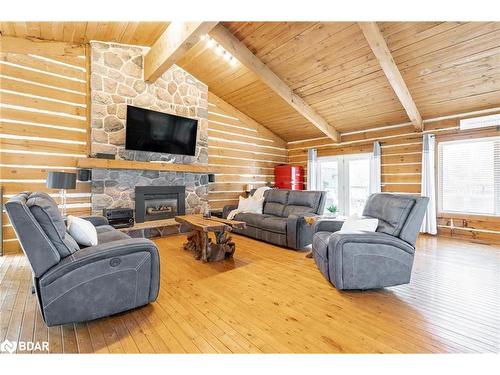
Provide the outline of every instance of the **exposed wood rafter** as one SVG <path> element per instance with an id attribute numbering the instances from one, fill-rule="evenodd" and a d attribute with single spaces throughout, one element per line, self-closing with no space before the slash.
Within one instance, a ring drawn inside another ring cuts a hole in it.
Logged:
<path id="1" fill-rule="evenodd" d="M 45 56 L 85 56 L 85 45 L 81 44 L 75 44 L 57 41 L 52 41 L 31 37 L 22 37 L 0 36 L 0 51 L 4 53 L 31 54 Z"/>
<path id="2" fill-rule="evenodd" d="M 256 74 L 258 77 L 292 107 L 326 135 L 335 141 L 340 141 L 339 132 L 324 119 L 308 104 L 301 98 L 280 78 L 266 65 L 257 57 L 240 41 L 230 32 L 224 26 L 219 24 L 209 33 L 222 47 L 230 53 L 241 63 Z"/>
<path id="3" fill-rule="evenodd" d="M 208 33 L 218 22 L 172 22 L 151 47 L 150 51 L 146 55 L 144 61 L 144 77 L 146 81 L 153 82 L 167 70 L 200 40 L 201 36 Z"/>
<path id="4" fill-rule="evenodd" d="M 403 78 L 381 33 L 376 23 L 377 22 L 358 22 L 359 25 L 369 45 L 377 59 L 389 82 L 400 101 L 412 123 L 417 129 L 422 130 L 423 122 L 420 114 Z"/>

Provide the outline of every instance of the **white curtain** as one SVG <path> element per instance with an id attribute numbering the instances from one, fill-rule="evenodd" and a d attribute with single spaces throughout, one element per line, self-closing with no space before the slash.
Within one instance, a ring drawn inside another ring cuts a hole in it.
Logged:
<path id="1" fill-rule="evenodd" d="M 425 134 L 423 137 L 422 171 L 421 190 L 421 195 L 429 197 L 429 203 L 426 211 L 421 229 L 422 233 L 437 234 L 436 206 L 435 187 L 435 136 L 432 134 Z"/>
<path id="2" fill-rule="evenodd" d="M 380 142 L 375 141 L 373 147 L 373 153 L 371 157 L 370 164 L 370 182 L 369 186 L 370 194 L 377 193 L 381 193 L 381 151 Z"/>
<path id="3" fill-rule="evenodd" d="M 317 155 L 317 149 L 308 149 L 308 153 L 307 176 L 307 190 L 320 190 L 318 185 L 318 181 L 319 165 Z"/>

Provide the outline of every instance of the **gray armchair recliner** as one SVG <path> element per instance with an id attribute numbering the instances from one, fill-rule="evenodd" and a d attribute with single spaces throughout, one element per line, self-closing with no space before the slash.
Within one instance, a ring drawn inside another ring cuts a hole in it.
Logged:
<path id="1" fill-rule="evenodd" d="M 409 283 L 413 264 L 416 240 L 423 220 L 429 198 L 397 194 L 379 193 L 370 195 L 367 201 L 363 213 L 363 217 L 377 218 L 379 222 L 376 232 L 336 233 L 341 229 L 343 222 L 335 220 L 321 220 L 315 223 L 313 229 L 314 234 L 312 246 L 314 259 L 322 274 L 338 289 L 373 289 Z"/>
<path id="2" fill-rule="evenodd" d="M 159 291 L 160 275 L 160 265 L 158 251 L 154 243 L 149 240 L 132 238 L 108 225 L 107 218 L 97 216 L 84 218 L 94 223 L 98 234 L 98 245 L 80 248 L 73 238 L 66 232 L 65 222 L 58 209 L 56 202 L 46 193 L 33 193 L 25 192 L 11 198 L 5 205 L 7 213 L 26 256 L 32 268 L 36 293 L 43 318 L 48 326 L 92 320 L 145 305 L 156 300 Z"/>

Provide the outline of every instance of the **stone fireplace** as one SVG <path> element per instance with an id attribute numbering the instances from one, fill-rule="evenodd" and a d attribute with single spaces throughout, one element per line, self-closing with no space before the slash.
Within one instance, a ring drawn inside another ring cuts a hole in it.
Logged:
<path id="1" fill-rule="evenodd" d="M 91 46 L 91 154 L 102 153 L 113 154 L 116 159 L 149 162 L 159 161 L 171 163 L 208 165 L 208 87 L 180 67 L 174 65 L 153 83 L 145 82 L 143 76 L 144 54 L 147 51 L 139 47 L 92 41 Z M 208 174 L 151 170 L 121 169 L 93 169 L 91 195 L 93 214 L 102 214 L 103 208 L 128 208 L 135 209 L 136 222 L 162 219 L 175 216 L 175 212 L 191 214 L 203 212 L 208 202 Z M 125 149 L 126 119 L 126 111 L 127 105 L 198 119 L 198 127 L 195 156 L 181 155 L 129 150 Z M 183 187 L 182 196 L 166 198 L 157 193 L 157 188 L 173 188 Z M 145 211 L 143 215 L 137 211 L 137 201 L 147 186 L 153 192 L 146 205 L 139 207 Z M 162 230 L 154 229 L 155 233 Z"/>
<path id="2" fill-rule="evenodd" d="M 185 214 L 185 186 L 135 186 L 135 221 L 138 223 L 149 221 L 166 219 Z"/>

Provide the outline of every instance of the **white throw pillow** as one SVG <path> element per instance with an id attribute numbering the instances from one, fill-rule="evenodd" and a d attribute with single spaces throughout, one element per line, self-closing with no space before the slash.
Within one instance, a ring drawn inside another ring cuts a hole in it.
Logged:
<path id="1" fill-rule="evenodd" d="M 245 212 L 250 213 L 255 213 L 262 214 L 263 210 L 263 206 L 265 198 L 255 198 L 253 197 L 248 199 L 248 203 Z"/>
<path id="2" fill-rule="evenodd" d="M 239 198 L 238 211 L 243 212 L 245 212 L 246 208 L 248 207 L 250 198 L 245 198 L 241 196 Z"/>
<path id="3" fill-rule="evenodd" d="M 98 244 L 97 231 L 93 224 L 89 221 L 84 219 L 69 215 L 67 218 L 67 231 L 74 239 L 79 245 L 86 246 L 94 246 Z"/>
<path id="4" fill-rule="evenodd" d="M 378 224 L 378 219 L 371 218 L 357 219 L 350 218 L 345 221 L 342 226 L 340 233 L 350 233 L 359 231 L 374 232 L 376 231 Z"/>

